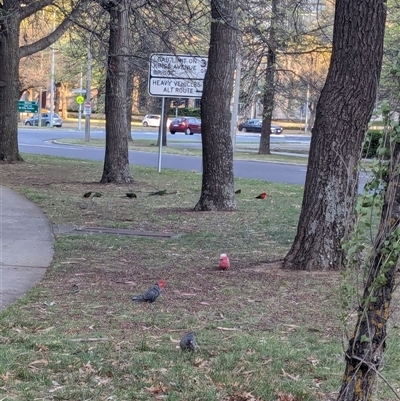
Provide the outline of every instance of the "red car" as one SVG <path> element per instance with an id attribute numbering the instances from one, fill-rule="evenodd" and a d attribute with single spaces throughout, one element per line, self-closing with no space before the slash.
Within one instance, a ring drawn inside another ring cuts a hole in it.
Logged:
<path id="1" fill-rule="evenodd" d="M 175 134 L 177 132 L 181 132 L 186 134 L 187 135 L 193 135 L 193 133 L 201 133 L 201 120 L 195 117 L 180 117 L 178 118 L 174 118 L 170 124 L 169 129 L 171 134 Z"/>

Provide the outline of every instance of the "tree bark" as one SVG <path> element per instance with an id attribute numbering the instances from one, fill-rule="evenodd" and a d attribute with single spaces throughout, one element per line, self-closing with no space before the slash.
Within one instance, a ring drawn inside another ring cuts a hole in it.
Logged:
<path id="1" fill-rule="evenodd" d="M 210 45 L 208 57 L 208 65 L 204 80 L 201 108 L 203 171 L 201 196 L 194 210 L 198 211 L 225 210 L 236 210 L 236 204 L 234 192 L 233 151 L 230 128 L 231 124 L 230 102 L 232 96 L 238 36 L 237 31 L 237 6 L 236 1 L 228 0 L 211 1 L 211 30 Z"/>
<path id="2" fill-rule="evenodd" d="M 17 107 L 19 96 L 19 38 L 20 26 L 19 1 L 5 3 L 1 9 L 3 18 L 0 21 L 0 161 L 11 162 L 22 161 L 18 148 L 18 111 Z"/>
<path id="3" fill-rule="evenodd" d="M 38 0 L 24 4 L 19 0 L 3 1 L 0 14 L 0 161 L 11 162 L 22 161 L 18 147 L 18 114 L 17 107 L 19 96 L 19 60 L 24 57 L 31 55 L 48 47 L 60 38 L 71 25 L 74 19 L 78 17 L 82 11 L 82 7 L 90 0 L 81 0 L 77 4 L 76 8 L 70 13 L 52 33 L 33 43 L 28 45 L 19 47 L 20 24 L 22 20 L 34 14 L 55 1 L 53 0 Z"/>
<path id="4" fill-rule="evenodd" d="M 275 85 L 276 57 L 276 51 L 277 47 L 276 36 L 276 28 L 278 16 L 278 10 L 279 0 L 272 0 L 271 9 L 271 25 L 269 31 L 268 40 L 267 67 L 265 73 L 265 86 L 262 99 L 263 105 L 263 117 L 258 154 L 271 154 L 270 142 L 272 117 L 274 105 Z"/>
<path id="5" fill-rule="evenodd" d="M 127 136 L 128 142 L 133 140 L 132 137 L 132 116 L 133 102 L 134 80 L 134 66 L 132 62 L 130 61 L 129 63 L 127 81 L 126 105 L 127 132 Z"/>
<path id="6" fill-rule="evenodd" d="M 110 31 L 108 55 L 108 64 L 106 82 L 105 112 L 106 118 L 106 144 L 104 165 L 101 183 L 128 183 L 133 181 L 129 164 L 127 111 L 126 104 L 129 55 L 129 18 L 130 12 L 129 8 L 130 0 L 104 1 L 104 8 L 110 13 Z"/>
<path id="7" fill-rule="evenodd" d="M 333 40 L 333 49 L 327 79 L 319 100 L 316 111 L 316 118 L 312 134 L 304 194 L 297 233 L 293 245 L 284 260 L 284 267 L 301 270 L 341 269 L 343 254 L 341 248 L 341 242 L 351 228 L 354 217 L 354 209 L 358 188 L 358 172 L 357 168 L 361 155 L 361 146 L 375 103 L 382 62 L 386 9 L 385 0 L 336 0 Z"/>

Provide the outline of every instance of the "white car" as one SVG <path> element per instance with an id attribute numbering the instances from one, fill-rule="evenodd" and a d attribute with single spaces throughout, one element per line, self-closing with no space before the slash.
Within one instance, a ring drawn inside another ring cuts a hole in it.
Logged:
<path id="1" fill-rule="evenodd" d="M 142 123 L 143 126 L 146 127 L 150 126 L 151 127 L 159 127 L 160 123 L 161 116 L 160 115 L 152 114 L 148 114 L 143 118 Z M 169 126 L 169 125 L 172 120 L 169 117 L 167 121 L 167 126 Z"/>

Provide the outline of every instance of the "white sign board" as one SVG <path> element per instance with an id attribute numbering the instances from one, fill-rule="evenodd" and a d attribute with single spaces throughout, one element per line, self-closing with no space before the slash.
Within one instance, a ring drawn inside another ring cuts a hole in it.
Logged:
<path id="1" fill-rule="evenodd" d="M 84 104 L 83 114 L 86 115 L 91 115 L 92 111 L 91 107 L 91 103 L 90 101 L 86 101 Z"/>
<path id="2" fill-rule="evenodd" d="M 207 57 L 186 55 L 162 54 L 152 54 L 150 57 L 149 82 L 149 93 L 151 96 L 172 97 L 193 97 L 200 98 L 203 90 L 203 81 L 208 63 Z"/>

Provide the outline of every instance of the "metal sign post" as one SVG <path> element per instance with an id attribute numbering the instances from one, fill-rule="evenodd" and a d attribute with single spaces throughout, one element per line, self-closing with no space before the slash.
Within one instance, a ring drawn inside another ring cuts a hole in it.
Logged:
<path id="1" fill-rule="evenodd" d="M 83 113 L 85 116 L 85 142 L 89 142 L 90 138 L 90 116 L 92 112 L 92 106 L 90 101 L 85 101 L 84 105 L 84 109 Z"/>
<path id="2" fill-rule="evenodd" d="M 82 72 L 81 74 L 80 83 L 80 87 L 81 88 L 72 90 L 73 93 L 77 95 L 75 99 L 79 107 L 78 110 L 78 130 L 81 131 L 82 110 L 82 106 L 85 100 L 85 97 L 82 95 L 86 94 L 86 89 L 85 91 L 82 87 Z"/>
<path id="3" fill-rule="evenodd" d="M 165 101 L 165 97 L 162 97 L 161 116 L 160 121 L 159 136 L 158 140 L 159 140 L 158 162 L 158 173 L 162 172 L 161 171 L 162 150 L 162 143 L 165 126 L 164 128 L 164 121 Z"/>
<path id="4" fill-rule="evenodd" d="M 165 106 L 165 97 L 172 98 L 201 98 L 203 89 L 203 81 L 208 63 L 208 58 L 201 56 L 184 55 L 166 54 L 163 53 L 159 54 L 152 54 L 150 57 L 150 63 L 148 85 L 149 96 L 162 97 L 162 107 L 161 118 L 163 122 Z M 162 140 L 165 127 L 163 123 L 159 131 L 159 147 L 158 172 L 161 172 Z"/>
<path id="5" fill-rule="evenodd" d="M 87 72 L 86 93 L 85 102 L 84 106 L 85 123 L 85 142 L 89 142 L 90 138 L 90 117 L 92 112 L 91 105 L 91 91 L 92 69 L 92 63 L 91 40 L 91 36 L 88 43 L 87 64 Z M 86 107 L 86 113 L 85 111 Z"/>

